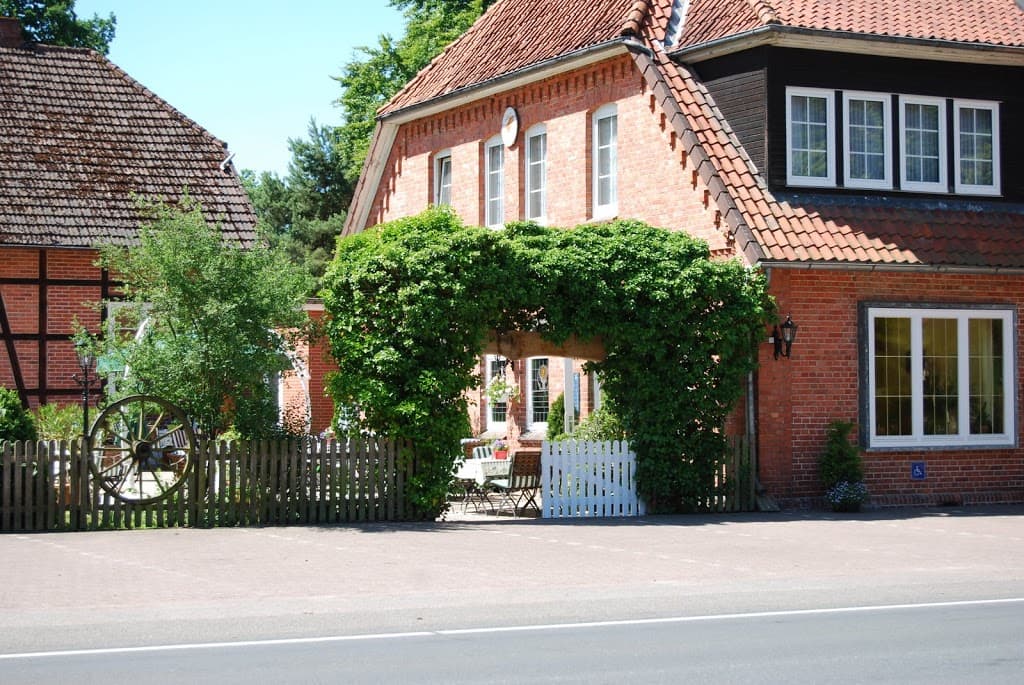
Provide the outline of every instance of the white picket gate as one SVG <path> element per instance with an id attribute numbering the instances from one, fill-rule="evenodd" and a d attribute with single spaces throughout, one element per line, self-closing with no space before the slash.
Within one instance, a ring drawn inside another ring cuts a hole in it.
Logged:
<path id="1" fill-rule="evenodd" d="M 646 514 L 645 504 L 638 497 L 635 485 L 635 454 L 630 451 L 627 442 L 587 442 L 570 440 L 561 442 L 543 442 L 541 456 L 542 518 L 595 517 L 628 517 Z"/>

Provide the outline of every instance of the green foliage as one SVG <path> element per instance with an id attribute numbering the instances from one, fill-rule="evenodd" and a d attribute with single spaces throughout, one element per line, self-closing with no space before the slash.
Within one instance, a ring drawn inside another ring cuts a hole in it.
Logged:
<path id="1" fill-rule="evenodd" d="M 402 10 L 406 20 L 405 35 L 396 41 L 389 35 L 380 35 L 375 46 L 359 48 L 359 56 L 345 64 L 341 76 L 335 77 L 344 90 L 337 102 L 342 111 L 344 122 L 338 132 L 345 176 L 354 182 L 359 176 L 374 128 L 376 112 L 381 107 L 451 42 L 467 30 L 491 2 L 476 0 L 390 0 L 389 4 Z"/>
<path id="2" fill-rule="evenodd" d="M 29 441 L 37 439 L 37 431 L 32 415 L 23 405 L 17 392 L 6 388 L 0 388 L 0 441 Z"/>
<path id="3" fill-rule="evenodd" d="M 260 247 L 244 250 L 224 242 L 220 228 L 207 225 L 198 205 L 186 196 L 178 208 L 159 204 L 150 206 L 151 222 L 141 228 L 139 246 L 128 248 L 102 246 L 100 263 L 121 276 L 127 306 L 118 310 L 118 316 L 145 323 L 145 336 L 128 335 L 102 341 L 98 347 L 107 355 L 107 365 L 130 369 L 127 378 L 117 383 L 120 394 L 139 392 L 160 396 L 182 407 L 207 435 L 214 436 L 231 424 L 245 426 L 244 435 L 257 437 L 274 425 L 269 379 L 290 366 L 286 356 L 291 341 L 280 333 L 287 330 L 298 331 L 305 321 L 301 308 L 308 290 L 308 277 L 278 252 Z"/>
<path id="4" fill-rule="evenodd" d="M 550 405 L 547 426 L 547 440 L 554 440 L 566 433 L 566 429 L 564 417 L 565 413 L 565 398 L 564 393 L 560 393 Z"/>
<path id="5" fill-rule="evenodd" d="M 819 460 L 820 477 L 825 490 L 831 490 L 841 482 L 854 483 L 862 481 L 864 476 L 861 456 L 858 447 L 850 441 L 850 434 L 855 424 L 846 421 L 834 420 L 829 423 L 827 428 L 825 449 Z"/>
<path id="6" fill-rule="evenodd" d="M 25 40 L 53 45 L 90 48 L 104 55 L 108 54 L 110 42 L 114 39 L 116 23 L 115 15 L 111 12 L 105 19 L 96 14 L 89 19 L 79 19 L 74 9 L 75 0 L 0 0 L 0 16 L 19 18 Z"/>
<path id="7" fill-rule="evenodd" d="M 39 438 L 43 440 L 72 440 L 80 437 L 83 429 L 82 420 L 82 410 L 80 404 L 56 404 L 50 403 L 38 407 L 34 413 L 34 419 L 38 430 Z M 90 414 L 90 418 L 94 418 L 94 414 Z"/>
<path id="8" fill-rule="evenodd" d="M 499 232 L 464 226 L 445 207 L 374 228 L 341 241 L 325 280 L 324 301 L 331 318 L 327 331 L 339 369 L 329 386 L 336 404 L 362 410 L 361 428 L 389 437 L 413 439 L 421 457 L 415 496 L 425 515 L 439 510 L 460 438 L 468 434 L 464 389 L 480 385 L 472 370 L 488 331 L 534 330 L 556 344 L 575 334 L 584 339 L 599 336 L 606 346 L 607 358 L 594 364 L 638 455 L 638 485 L 653 512 L 690 509 L 710 493 L 715 463 L 725 449 L 724 420 L 742 392 L 744 376 L 753 368 L 757 341 L 773 312 L 763 277 L 734 261 L 712 261 L 705 242 L 629 220 L 563 230 L 519 222 Z"/>
<path id="9" fill-rule="evenodd" d="M 571 438 L 583 441 L 614 441 L 627 439 L 622 423 L 614 411 L 609 401 L 605 401 L 602 406 L 583 419 Z"/>

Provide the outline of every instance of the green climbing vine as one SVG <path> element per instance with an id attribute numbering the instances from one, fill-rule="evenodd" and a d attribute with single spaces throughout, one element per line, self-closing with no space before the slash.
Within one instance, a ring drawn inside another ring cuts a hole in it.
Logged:
<path id="1" fill-rule="evenodd" d="M 632 220 L 559 229 L 528 223 L 509 224 L 504 231 L 465 226 L 446 208 L 434 208 L 414 217 L 391 222 L 342 240 L 324 281 L 323 299 L 330 317 L 326 331 L 339 369 L 328 385 L 339 412 L 359 417 L 356 429 L 414 443 L 417 461 L 411 497 L 423 518 L 441 512 L 460 439 L 469 434 L 465 389 L 481 384 L 474 371 L 488 331 L 531 330 L 554 342 L 601 336 L 607 357 L 594 365 L 638 456 L 638 485 L 652 511 L 683 511 L 710 493 L 714 463 L 724 450 L 723 423 L 742 392 L 744 376 L 754 367 L 756 343 L 774 312 L 763 277 L 734 261 L 712 260 L 705 242 Z"/>

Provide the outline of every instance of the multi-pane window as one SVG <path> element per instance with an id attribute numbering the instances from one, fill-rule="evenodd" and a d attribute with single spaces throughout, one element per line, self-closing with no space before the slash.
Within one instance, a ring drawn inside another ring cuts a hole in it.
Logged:
<path id="1" fill-rule="evenodd" d="M 954 101 L 954 144 L 956 167 L 955 188 L 957 193 L 986 194 L 999 194 L 999 171 L 997 150 L 999 143 L 999 129 L 998 112 L 995 104 L 970 101 Z"/>
<path id="2" fill-rule="evenodd" d="M 488 430 L 505 430 L 507 423 L 507 418 L 508 404 L 506 400 L 499 402 L 490 402 L 487 411 L 487 424 Z M 491 355 L 486 356 L 487 374 L 487 383 L 489 384 L 494 378 L 502 376 L 505 372 L 507 361 L 501 357 Z"/>
<path id="3" fill-rule="evenodd" d="M 528 360 L 529 374 L 528 421 L 530 429 L 543 429 L 547 424 L 549 412 L 549 364 L 547 358 L 532 358 Z"/>
<path id="4" fill-rule="evenodd" d="M 451 204 L 452 173 L 452 160 L 450 151 L 445 151 L 436 155 L 434 161 L 434 204 L 438 206 Z"/>
<path id="5" fill-rule="evenodd" d="M 541 124 L 530 129 L 526 136 L 525 177 L 525 198 L 526 218 L 544 222 L 547 213 L 546 194 L 547 139 L 545 126 Z"/>
<path id="6" fill-rule="evenodd" d="M 942 309 L 871 308 L 868 312 L 870 386 L 869 405 L 872 447 L 1009 444 L 1013 443 L 1013 365 L 1012 346 L 1013 312 L 999 309 Z"/>
<path id="7" fill-rule="evenodd" d="M 787 117 L 788 127 L 787 178 L 790 185 L 830 186 L 835 184 L 834 91 L 800 88 L 787 88 Z"/>
<path id="8" fill-rule="evenodd" d="M 500 227 L 504 222 L 504 148 L 500 137 L 492 139 L 486 144 L 484 158 L 485 169 L 484 180 L 485 216 L 485 225 L 489 227 Z"/>
<path id="9" fill-rule="evenodd" d="M 891 187 L 891 147 L 889 97 L 883 94 L 846 92 L 843 97 L 846 130 L 844 152 L 845 186 L 852 187 L 886 189 Z"/>
<path id="10" fill-rule="evenodd" d="M 930 192 L 947 192 L 946 167 L 946 132 L 945 101 L 941 99 L 901 96 L 900 100 L 901 112 L 900 120 L 901 140 L 901 185 L 903 189 Z"/>
<path id="11" fill-rule="evenodd" d="M 593 158 L 592 165 L 593 187 L 593 217 L 598 218 L 614 217 L 618 213 L 617 196 L 617 106 L 613 104 L 601 107 L 593 114 Z"/>

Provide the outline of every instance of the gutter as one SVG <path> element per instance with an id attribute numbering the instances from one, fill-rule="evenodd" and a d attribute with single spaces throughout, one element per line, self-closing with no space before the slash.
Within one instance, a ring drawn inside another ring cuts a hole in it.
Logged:
<path id="1" fill-rule="evenodd" d="M 865 54 L 881 56 L 1012 66 L 1024 66 L 1024 47 L 942 40 L 866 34 L 847 31 L 824 30 L 790 26 L 768 25 L 745 32 L 728 36 L 697 45 L 682 48 L 669 52 L 670 57 L 691 63 L 700 62 L 760 46 L 768 46 Z"/>
<path id="2" fill-rule="evenodd" d="M 752 266 L 767 270 L 773 269 L 855 271 L 878 272 L 930 273 L 943 274 L 986 275 L 1000 275 L 1015 276 L 1024 275 L 1024 267 L 997 267 L 942 265 L 910 264 L 870 264 L 827 262 L 805 262 L 762 260 Z"/>
<path id="3" fill-rule="evenodd" d="M 595 44 L 541 61 L 491 79 L 457 89 L 443 95 L 378 116 L 376 129 L 341 234 L 345 236 L 360 232 L 364 229 L 388 159 L 400 125 L 449 110 L 499 93 L 531 84 L 557 74 L 570 71 L 623 54 L 640 51 L 650 53 L 646 48 L 630 35 Z"/>

